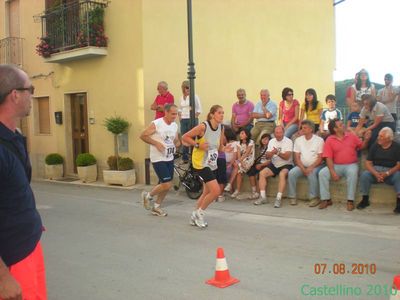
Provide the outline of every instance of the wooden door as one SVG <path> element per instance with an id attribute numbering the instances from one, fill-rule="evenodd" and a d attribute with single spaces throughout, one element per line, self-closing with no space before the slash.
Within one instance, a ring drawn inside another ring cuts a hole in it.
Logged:
<path id="1" fill-rule="evenodd" d="M 88 122 L 87 111 L 87 99 L 85 93 L 80 93 L 71 95 L 71 116 L 72 134 L 73 156 L 74 167 L 74 171 L 77 172 L 76 163 L 76 159 L 79 154 L 89 152 Z"/>

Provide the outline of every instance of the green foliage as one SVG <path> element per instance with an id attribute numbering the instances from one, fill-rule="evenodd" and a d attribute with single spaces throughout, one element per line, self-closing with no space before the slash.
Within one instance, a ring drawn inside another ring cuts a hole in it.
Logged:
<path id="1" fill-rule="evenodd" d="M 121 171 L 130 170 L 134 168 L 134 163 L 132 159 L 127 157 L 118 157 L 117 159 L 117 156 L 109 156 L 107 162 L 110 170 L 117 170 Z M 118 169 L 117 167 L 118 165 Z"/>
<path id="2" fill-rule="evenodd" d="M 54 165 L 63 164 L 64 160 L 62 156 L 60 154 L 56 153 L 50 153 L 52 154 L 48 154 L 45 159 L 45 163 L 48 165 Z"/>
<path id="3" fill-rule="evenodd" d="M 123 118 L 119 116 L 114 116 L 116 117 L 110 117 L 105 119 L 104 124 L 108 131 L 116 135 L 120 134 L 126 131 L 130 125 L 128 121 Z"/>
<path id="4" fill-rule="evenodd" d="M 103 25 L 104 19 L 104 8 L 99 6 L 98 6 L 93 9 L 94 10 L 89 11 L 88 16 L 89 14 L 89 25 Z"/>
<path id="5" fill-rule="evenodd" d="M 134 168 L 134 163 L 132 159 L 128 157 L 123 157 L 119 159 L 119 170 L 121 171 L 130 170 Z"/>
<path id="6" fill-rule="evenodd" d="M 78 155 L 76 159 L 76 165 L 80 167 L 86 166 L 95 165 L 97 161 L 96 160 L 96 159 L 92 154 L 88 153 L 82 153 Z"/>

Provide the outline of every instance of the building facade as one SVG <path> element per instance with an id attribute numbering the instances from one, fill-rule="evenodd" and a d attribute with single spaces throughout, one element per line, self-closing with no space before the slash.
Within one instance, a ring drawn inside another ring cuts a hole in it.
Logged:
<path id="1" fill-rule="evenodd" d="M 0 2 L 0 27 L 0 63 L 16 63 L 28 72 L 36 89 L 31 116 L 21 122 L 21 128 L 27 136 L 35 176 L 42 177 L 44 170 L 44 158 L 48 153 L 57 152 L 65 157 L 66 175 L 75 174 L 74 159 L 79 152 L 90 152 L 96 156 L 100 170 L 106 167 L 107 157 L 113 154 L 113 138 L 103 125 L 105 118 L 116 115 L 124 117 L 131 123 L 121 155 L 131 157 L 134 161 L 139 182 L 144 182 L 144 161 L 148 154 L 148 147 L 139 140 L 140 131 L 155 117 L 150 107 L 157 93 L 156 84 L 162 80 L 167 81 L 177 103 L 181 95 L 180 84 L 187 76 L 187 21 L 186 0 L 115 0 L 111 1 L 41 0 L 7 0 Z M 334 9 L 332 0 L 218 0 L 193 0 L 193 28 L 196 77 L 195 91 L 201 98 L 203 109 L 202 120 L 212 104 L 221 104 L 225 109 L 226 119 L 230 118 L 231 107 L 236 99 L 236 89 L 246 88 L 248 99 L 258 101 L 260 88 L 269 88 L 272 100 L 279 101 L 282 89 L 287 86 L 293 88 L 297 99 L 304 101 L 304 91 L 311 87 L 315 88 L 321 100 L 334 91 L 333 73 L 335 65 Z"/>

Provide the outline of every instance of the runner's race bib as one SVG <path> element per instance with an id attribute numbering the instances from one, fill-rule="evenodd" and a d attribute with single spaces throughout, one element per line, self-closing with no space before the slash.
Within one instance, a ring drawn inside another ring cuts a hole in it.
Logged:
<path id="1" fill-rule="evenodd" d="M 212 169 L 216 169 L 217 167 L 218 150 L 216 149 L 210 149 L 208 150 L 207 165 Z"/>
<path id="2" fill-rule="evenodd" d="M 165 142 L 165 156 L 167 160 L 172 160 L 175 152 L 175 147 L 174 143 L 172 139 L 166 139 Z"/>

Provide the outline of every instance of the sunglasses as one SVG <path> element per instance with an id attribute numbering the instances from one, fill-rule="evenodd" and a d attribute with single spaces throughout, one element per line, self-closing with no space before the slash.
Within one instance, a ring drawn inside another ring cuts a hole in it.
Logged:
<path id="1" fill-rule="evenodd" d="M 13 90 L 22 91 L 29 91 L 32 96 L 34 93 L 35 88 L 32 84 L 30 87 L 25 87 L 27 88 L 22 87 L 20 88 L 16 88 L 12 89 L 9 93 Z"/>
<path id="2" fill-rule="evenodd" d="M 293 96 L 295 94 L 291 93 L 289 93 L 285 96 Z"/>

